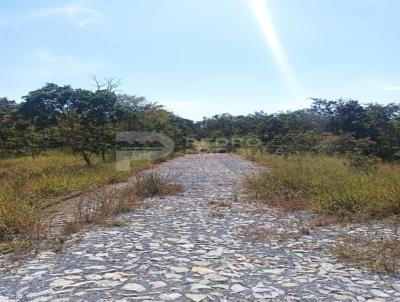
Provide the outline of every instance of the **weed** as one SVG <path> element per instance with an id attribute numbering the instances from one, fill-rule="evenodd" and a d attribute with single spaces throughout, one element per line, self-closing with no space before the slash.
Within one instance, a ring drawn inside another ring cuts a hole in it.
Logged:
<path id="1" fill-rule="evenodd" d="M 299 232 L 290 231 L 287 227 L 281 228 L 276 228 L 260 226 L 255 226 L 257 227 L 252 226 L 244 229 L 241 234 L 243 238 L 247 241 L 254 242 L 264 242 L 273 240 L 284 241 L 282 240 L 294 239 L 298 238 L 303 234 Z M 305 235 L 310 233 L 307 232 Z"/>
<path id="2" fill-rule="evenodd" d="M 26 250 L 30 248 L 31 246 L 30 242 L 23 240 L 16 240 L 14 241 L 10 241 L 2 243 L 0 243 L 0 254 L 7 254 L 13 252 L 17 250 Z"/>
<path id="3" fill-rule="evenodd" d="M 355 169 L 360 172 L 367 174 L 371 174 L 376 172 L 378 170 L 379 166 L 382 162 L 383 161 L 379 158 L 374 156 L 369 156 L 361 154 L 363 153 L 357 152 L 352 152 L 349 157 L 349 166 Z"/>
<path id="4" fill-rule="evenodd" d="M 140 201 L 135 194 L 136 190 L 131 186 L 123 186 L 125 187 L 99 190 L 81 196 L 76 208 L 75 215 L 75 219 L 66 223 L 66 233 L 70 229 L 74 230 L 81 225 L 91 224 L 93 223 L 98 224 L 102 224 L 105 219 L 114 215 L 132 210 Z"/>
<path id="5" fill-rule="evenodd" d="M 80 231 L 80 225 L 77 221 L 73 220 L 75 221 L 68 221 L 64 222 L 63 229 L 63 234 L 68 235 L 74 234 Z"/>
<path id="6" fill-rule="evenodd" d="M 211 200 L 208 201 L 209 205 L 215 208 L 230 208 L 232 205 L 232 203 L 227 200 L 222 199 L 218 200 L 211 199 Z"/>
<path id="7" fill-rule="evenodd" d="M 137 176 L 136 182 L 134 187 L 136 196 L 140 198 L 159 197 L 164 197 L 170 195 L 174 195 L 179 193 L 183 191 L 182 186 L 175 184 L 171 183 L 170 177 L 155 173 L 150 173 L 148 174 L 144 174 Z"/>

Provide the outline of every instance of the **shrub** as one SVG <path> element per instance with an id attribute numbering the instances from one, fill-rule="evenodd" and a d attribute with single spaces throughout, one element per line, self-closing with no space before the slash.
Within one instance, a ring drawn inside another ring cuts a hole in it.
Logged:
<path id="1" fill-rule="evenodd" d="M 163 175 L 155 173 L 148 174 L 138 175 L 135 186 L 134 185 L 136 195 L 141 198 L 155 197 L 156 196 L 160 197 L 164 197 L 168 195 L 173 195 L 178 193 L 182 191 L 182 187 L 178 185 L 172 183 L 168 176 Z"/>
<path id="2" fill-rule="evenodd" d="M 354 152 L 350 154 L 349 159 L 349 166 L 359 171 L 360 172 L 368 174 L 376 172 L 378 170 L 379 166 L 382 162 L 383 161 L 379 158 L 374 156 L 368 155 L 364 155 L 360 152 Z"/>
<path id="3" fill-rule="evenodd" d="M 324 133 L 324 137 L 320 147 L 320 152 L 330 155 L 340 155 L 357 153 L 360 154 L 370 154 L 372 150 L 376 145 L 376 142 L 372 141 L 371 139 L 367 138 L 355 139 L 352 135 L 348 134 L 339 135 L 331 133 Z"/>

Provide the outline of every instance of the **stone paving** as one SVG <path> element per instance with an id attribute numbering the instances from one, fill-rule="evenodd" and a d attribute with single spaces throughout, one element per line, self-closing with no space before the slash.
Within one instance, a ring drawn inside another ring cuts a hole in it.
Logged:
<path id="1" fill-rule="evenodd" d="M 369 274 L 357 269 L 345 267 L 325 251 L 325 246 L 332 243 L 340 233 L 346 231 L 337 226 L 322 228 L 315 232 L 283 240 L 249 241 L 246 233 L 259 227 L 282 228 L 289 226 L 295 228 L 299 221 L 297 214 L 283 215 L 274 209 L 268 208 L 261 210 L 259 204 L 243 202 L 243 196 L 236 185 L 244 175 L 256 174 L 259 169 L 251 163 L 230 154 L 192 154 L 165 163 L 156 169 L 160 173 L 167 173 L 186 188 L 183 194 L 160 199 L 147 199 L 147 206 L 117 218 L 126 223 L 119 227 L 99 227 L 85 234 L 83 239 L 65 250 L 62 254 L 43 252 L 33 259 L 27 260 L 12 271 L 0 270 L 0 301 L 209 301 L 400 301 L 400 283 L 398 279 Z M 365 231 L 361 226 L 351 231 L 361 233 Z"/>

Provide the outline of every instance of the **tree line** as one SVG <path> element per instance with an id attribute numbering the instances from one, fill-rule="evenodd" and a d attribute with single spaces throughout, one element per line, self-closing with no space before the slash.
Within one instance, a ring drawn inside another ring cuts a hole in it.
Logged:
<path id="1" fill-rule="evenodd" d="M 193 125 L 192 121 L 181 118 L 166 110 L 160 105 L 147 101 L 146 98 L 124 94 L 118 94 L 114 91 L 118 84 L 111 79 L 103 83 L 96 81 L 98 87 L 95 91 L 80 89 L 75 89 L 68 85 L 64 86 L 59 86 L 53 83 L 48 83 L 42 88 L 29 92 L 20 103 L 0 97 L 0 156 L 30 155 L 34 157 L 44 150 L 58 148 L 67 148 L 81 155 L 87 165 L 91 166 L 91 157 L 94 153 L 101 156 L 105 162 L 116 147 L 115 134 L 120 131 L 154 131 L 161 132 L 174 139 L 178 146 L 184 143 L 183 139 Z"/>
<path id="2" fill-rule="evenodd" d="M 254 137 L 262 141 L 264 150 L 271 153 L 288 154 L 302 152 L 320 152 L 331 154 L 359 153 L 365 155 L 380 157 L 385 160 L 400 160 L 400 104 L 369 104 L 363 105 L 354 100 L 336 100 L 314 99 L 310 108 L 295 111 L 270 114 L 261 111 L 252 114 L 235 116 L 225 113 L 195 122 L 178 116 L 159 105 L 139 96 L 115 93 L 118 82 L 111 79 L 101 83 L 95 78 L 96 90 L 76 89 L 68 85 L 62 86 L 49 82 L 42 88 L 29 92 L 20 103 L 4 98 L 0 98 L 0 157 L 25 155 L 29 154 L 34 157 L 42 151 L 57 148 L 67 148 L 81 155 L 86 164 L 91 166 L 91 156 L 95 154 L 100 156 L 105 160 L 111 157 L 117 145 L 115 139 L 117 131 L 154 131 L 161 132 L 174 140 L 177 146 L 185 146 L 186 138 L 205 139 Z"/>
<path id="3" fill-rule="evenodd" d="M 400 105 L 395 103 L 384 105 L 370 103 L 362 106 L 357 100 L 338 100 L 312 99 L 313 103 L 310 108 L 289 112 L 284 112 L 273 114 L 268 114 L 261 111 L 253 114 L 235 116 L 228 114 L 216 115 L 210 118 L 206 118 L 195 124 L 195 132 L 201 137 L 215 139 L 219 137 L 236 137 L 253 136 L 262 141 L 265 150 L 271 153 L 286 154 L 308 152 L 317 152 L 329 154 L 338 154 L 357 153 L 369 156 L 375 156 L 387 160 L 400 160 Z"/>

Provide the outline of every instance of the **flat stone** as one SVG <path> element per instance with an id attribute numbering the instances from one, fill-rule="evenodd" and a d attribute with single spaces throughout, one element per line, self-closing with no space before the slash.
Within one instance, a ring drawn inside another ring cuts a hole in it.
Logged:
<path id="1" fill-rule="evenodd" d="M 194 267 L 190 270 L 193 272 L 203 275 L 215 273 L 215 271 L 206 267 Z"/>
<path id="2" fill-rule="evenodd" d="M 121 273 L 117 272 L 112 272 L 114 273 L 105 273 L 103 276 L 105 279 L 118 280 L 124 279 L 124 277 Z"/>
<path id="3" fill-rule="evenodd" d="M 122 288 L 122 289 L 127 291 L 142 292 L 146 290 L 147 289 L 143 286 L 139 284 L 133 283 L 129 283 L 125 285 Z"/>
<path id="4" fill-rule="evenodd" d="M 170 293 L 168 294 L 162 294 L 158 297 L 160 297 L 160 299 L 164 300 L 171 301 L 175 300 L 181 297 L 182 295 L 178 293 Z"/>
<path id="5" fill-rule="evenodd" d="M 400 292 L 400 283 L 394 283 L 391 285 L 395 290 Z"/>
<path id="6" fill-rule="evenodd" d="M 186 267 L 172 267 L 171 270 L 172 270 L 176 273 L 185 273 L 189 271 L 190 270 Z"/>
<path id="7" fill-rule="evenodd" d="M 242 286 L 241 284 L 236 284 L 238 283 L 235 284 L 231 286 L 231 290 L 232 292 L 237 293 L 247 290 L 247 288 Z"/>
<path id="8" fill-rule="evenodd" d="M 290 282 L 286 282 L 281 284 L 280 283 L 281 287 L 289 288 L 296 287 L 299 285 L 296 283 Z"/>
<path id="9" fill-rule="evenodd" d="M 74 281 L 70 280 L 65 280 L 67 279 L 59 278 L 61 279 L 57 279 L 50 284 L 50 286 L 51 288 L 56 287 L 64 287 L 74 284 Z"/>
<path id="10" fill-rule="evenodd" d="M 193 291 L 198 290 L 207 289 L 211 289 L 211 287 L 207 285 L 196 283 L 191 285 L 191 290 L 195 290 Z"/>
<path id="11" fill-rule="evenodd" d="M 161 288 L 167 286 L 167 284 L 161 281 L 158 281 L 150 283 L 152 284 L 152 288 L 155 289 Z"/>
<path id="12" fill-rule="evenodd" d="M 211 251 L 206 254 L 205 255 L 206 258 L 218 258 L 222 256 L 224 252 L 224 249 L 221 247 L 219 247 L 215 250 L 213 250 Z"/>
<path id="13" fill-rule="evenodd" d="M 211 273 L 213 274 L 208 274 L 204 275 L 205 278 L 214 282 L 224 282 L 228 280 L 228 278 L 223 276 L 221 276 L 217 274 Z"/>
<path id="14" fill-rule="evenodd" d="M 207 295 L 201 294 L 186 294 L 186 297 L 192 301 L 197 302 L 199 302 L 205 300 L 207 297 Z"/>
<path id="15" fill-rule="evenodd" d="M 371 295 L 372 293 L 375 297 L 386 298 L 390 296 L 386 293 L 385 293 L 382 291 L 376 289 L 372 289 L 371 291 L 370 289 Z"/>
<path id="16" fill-rule="evenodd" d="M 120 285 L 121 283 L 119 281 L 111 280 L 98 280 L 100 281 L 96 281 L 95 284 L 100 287 L 107 288 L 112 288 Z"/>

